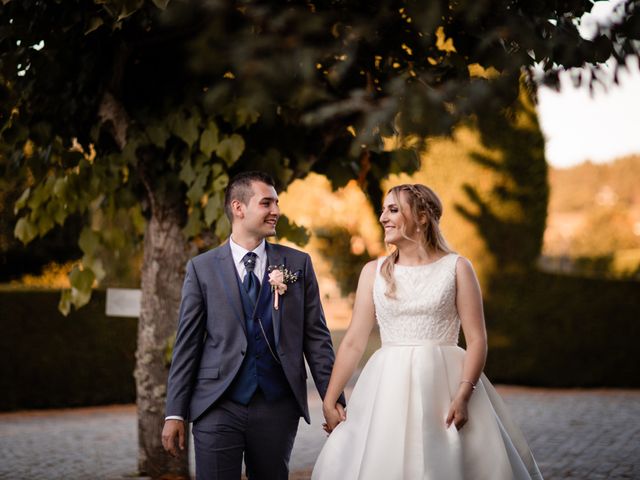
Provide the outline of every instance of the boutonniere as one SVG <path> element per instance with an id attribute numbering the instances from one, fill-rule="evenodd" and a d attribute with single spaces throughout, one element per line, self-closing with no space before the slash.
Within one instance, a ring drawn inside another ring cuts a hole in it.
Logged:
<path id="1" fill-rule="evenodd" d="M 296 282 L 299 276 L 299 272 L 292 272 L 282 265 L 278 266 L 268 266 L 269 275 L 268 279 L 274 296 L 274 309 L 279 310 L 279 296 L 284 295 L 287 290 L 287 285 Z"/>

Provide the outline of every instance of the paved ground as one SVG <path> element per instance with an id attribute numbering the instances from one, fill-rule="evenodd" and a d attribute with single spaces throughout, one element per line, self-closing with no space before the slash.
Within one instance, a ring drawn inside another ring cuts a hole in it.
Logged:
<path id="1" fill-rule="evenodd" d="M 526 435 L 546 479 L 640 479 L 640 391 L 593 390 L 589 391 L 498 387 L 499 391 Z M 0 479 L 54 479 L 75 480 L 104 479 L 113 480 L 132 475 L 136 467 L 136 422 L 134 406 L 123 406 L 0 414 Z M 320 426 L 321 418 L 320 401 L 311 393 L 312 427 L 302 421 L 292 457 L 292 478 L 306 479 L 325 438 Z"/>

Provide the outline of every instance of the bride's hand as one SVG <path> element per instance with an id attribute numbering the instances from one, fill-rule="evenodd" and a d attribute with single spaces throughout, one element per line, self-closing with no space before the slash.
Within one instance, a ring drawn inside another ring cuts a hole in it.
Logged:
<path id="1" fill-rule="evenodd" d="M 326 423 L 323 424 L 323 428 L 329 435 L 333 430 L 338 424 L 346 419 L 346 413 L 343 406 L 340 403 L 336 403 L 334 407 L 328 406 L 323 404 L 323 414 L 325 418 Z"/>
<path id="2" fill-rule="evenodd" d="M 465 398 L 456 397 L 452 402 L 448 413 L 446 419 L 446 427 L 449 428 L 452 422 L 455 425 L 457 430 L 459 430 L 467 423 L 468 419 L 468 400 L 464 399 Z"/>

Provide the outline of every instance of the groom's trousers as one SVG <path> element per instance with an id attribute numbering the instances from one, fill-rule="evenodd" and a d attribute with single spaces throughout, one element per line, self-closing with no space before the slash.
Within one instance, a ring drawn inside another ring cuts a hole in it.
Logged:
<path id="1" fill-rule="evenodd" d="M 246 466 L 247 477 L 251 480 L 286 480 L 288 476 L 288 465 L 296 434 L 300 417 L 299 407 L 292 394 L 268 403 L 259 389 L 246 406 L 223 397 L 193 423 L 194 446 L 196 461 L 196 480 L 239 480 L 241 476 L 243 455 Z"/>

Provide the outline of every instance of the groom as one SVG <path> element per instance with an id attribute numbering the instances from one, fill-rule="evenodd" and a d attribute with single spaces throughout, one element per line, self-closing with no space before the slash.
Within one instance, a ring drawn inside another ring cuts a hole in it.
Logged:
<path id="1" fill-rule="evenodd" d="M 177 455 L 176 441 L 184 449 L 185 422 L 193 422 L 197 480 L 240 479 L 243 455 L 249 479 L 287 479 L 288 463 L 301 415 L 310 423 L 307 399 L 305 358 L 308 364 L 320 396 L 324 397 L 333 365 L 334 355 L 320 300 L 317 282 L 310 258 L 305 252 L 265 242 L 265 238 L 274 235 L 280 213 L 273 179 L 262 172 L 248 172 L 236 176 L 230 182 L 225 193 L 225 211 L 232 224 L 231 237 L 221 246 L 193 258 L 187 264 L 179 316 L 179 321 L 168 382 L 165 426 L 162 433 L 163 446 L 173 455 Z M 280 284 L 280 294 L 273 293 L 270 281 Z"/>

